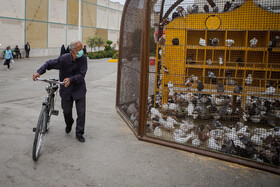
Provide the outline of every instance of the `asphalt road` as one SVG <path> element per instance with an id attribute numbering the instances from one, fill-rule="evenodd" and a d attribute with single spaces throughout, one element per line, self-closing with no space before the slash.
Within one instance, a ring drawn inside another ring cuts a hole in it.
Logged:
<path id="1" fill-rule="evenodd" d="M 0 72 L 0 186 L 25 186 L 29 187 L 36 186 L 70 187 L 97 186 L 227 186 L 280 186 L 280 176 L 266 172 L 215 159 L 162 146 L 140 141 L 133 134 L 115 110 L 115 102 L 117 67 L 117 63 L 108 63 L 107 59 L 101 60 L 90 60 L 88 64 L 89 68 L 86 77 L 88 91 L 87 96 L 87 112 L 85 137 L 87 142 L 81 143 L 76 140 L 74 130 L 69 134 L 65 134 L 65 126 L 60 105 L 60 97 L 56 101 L 56 107 L 60 112 L 59 116 L 52 117 L 50 130 L 45 139 L 39 160 L 34 162 L 31 155 L 34 134 L 31 129 L 36 125 L 42 102 L 46 94 L 44 88 L 45 84 L 41 82 L 33 82 L 31 78 L 33 74 L 41 64 L 51 57 L 32 58 L 17 60 L 8 72 L 5 67 L 1 67 Z M 58 71 L 50 71 L 42 77 L 58 77 Z"/>

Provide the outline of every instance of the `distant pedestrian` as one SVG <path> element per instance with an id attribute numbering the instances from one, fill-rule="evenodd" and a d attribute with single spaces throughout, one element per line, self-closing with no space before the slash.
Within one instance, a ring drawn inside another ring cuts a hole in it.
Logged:
<path id="1" fill-rule="evenodd" d="M 12 59 L 13 61 L 13 57 L 12 52 L 10 47 L 9 45 L 5 51 L 5 60 L 3 65 L 7 65 L 7 69 L 8 71 L 10 67 L 10 63 Z"/>
<path id="2" fill-rule="evenodd" d="M 17 59 L 19 55 L 21 59 L 21 55 L 20 50 L 18 47 L 18 46 L 17 44 L 14 50 L 14 52 L 15 52 Z"/>
<path id="3" fill-rule="evenodd" d="M 64 44 L 61 46 L 60 56 L 66 53 L 65 47 Z"/>
<path id="4" fill-rule="evenodd" d="M 29 42 L 26 43 L 28 44 L 25 44 L 26 58 L 29 58 L 30 46 Z"/>
<path id="5" fill-rule="evenodd" d="M 86 46 L 85 44 L 83 50 L 85 55 L 87 55 L 87 51 Z"/>

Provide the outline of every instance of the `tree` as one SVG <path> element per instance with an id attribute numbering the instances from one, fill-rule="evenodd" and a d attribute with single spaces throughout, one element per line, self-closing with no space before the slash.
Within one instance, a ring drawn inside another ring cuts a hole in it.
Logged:
<path id="1" fill-rule="evenodd" d="M 88 37 L 87 41 L 87 45 L 91 48 L 91 52 L 92 52 L 92 48 L 94 48 L 95 51 L 96 44 L 95 46 L 95 41 L 94 37 Z"/>
<path id="2" fill-rule="evenodd" d="M 97 35 L 94 37 L 95 39 L 96 46 L 98 46 L 98 51 L 99 51 L 101 46 L 105 43 L 103 38 L 100 36 Z"/>
<path id="3" fill-rule="evenodd" d="M 112 49 L 110 45 L 114 42 L 110 41 L 112 40 L 108 40 L 106 41 L 107 45 L 105 46 L 105 50 L 108 51 Z"/>

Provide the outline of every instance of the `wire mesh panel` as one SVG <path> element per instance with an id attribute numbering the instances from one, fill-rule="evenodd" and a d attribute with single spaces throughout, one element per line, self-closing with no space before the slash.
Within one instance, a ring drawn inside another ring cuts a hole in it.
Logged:
<path id="1" fill-rule="evenodd" d="M 279 84 L 280 74 L 280 13 L 280 1 L 275 0 L 179 0 L 161 0 L 152 2 L 151 21 L 151 31 L 149 81 L 148 114 L 146 132 L 146 136 L 200 149 L 247 159 L 260 163 L 264 163 L 278 168 L 280 164 L 280 96 Z"/>
<path id="2" fill-rule="evenodd" d="M 119 76 L 117 102 L 117 106 L 130 122 L 135 130 L 138 128 L 138 121 L 139 115 L 138 111 L 139 103 L 139 96 L 140 74 L 140 65 L 141 43 L 141 38 L 143 23 L 143 0 L 131 0 L 127 2 L 127 7 L 124 11 L 122 24 L 122 33 L 121 37 L 122 39 L 120 48 L 119 67 Z"/>

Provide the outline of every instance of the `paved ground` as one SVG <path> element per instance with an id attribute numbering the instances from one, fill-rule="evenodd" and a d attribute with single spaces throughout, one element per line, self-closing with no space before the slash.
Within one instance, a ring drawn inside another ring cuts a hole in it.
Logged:
<path id="1" fill-rule="evenodd" d="M 97 60 L 89 61 L 89 69 L 86 77 L 88 90 L 87 99 L 87 110 L 86 131 L 85 135 L 86 143 L 80 143 L 75 140 L 74 131 L 67 135 L 64 131 L 64 125 L 59 96 L 56 102 L 57 106 L 61 113 L 58 117 L 54 116 L 51 122 L 51 126 L 38 162 L 34 162 L 31 157 L 31 151 L 34 134 L 32 130 L 36 123 L 45 94 L 44 83 L 31 81 L 32 75 L 41 64 L 51 57 L 17 60 L 9 72 L 4 67 L 0 68 L 0 186 L 25 186 L 29 187 L 36 186 L 72 187 L 95 186 L 224 186 L 280 186 L 280 176 L 246 167 L 170 148 L 140 141 L 134 135 L 116 112 L 115 107 L 116 75 L 117 63 L 109 63 L 105 60 Z M 58 71 L 50 71 L 43 77 L 58 77 Z"/>

